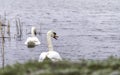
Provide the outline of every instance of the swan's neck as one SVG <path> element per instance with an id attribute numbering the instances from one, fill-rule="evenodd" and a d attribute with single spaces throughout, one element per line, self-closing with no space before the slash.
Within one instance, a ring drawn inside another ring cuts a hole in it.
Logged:
<path id="1" fill-rule="evenodd" d="M 32 37 L 36 36 L 34 30 L 31 30 L 31 35 Z"/>
<path id="2" fill-rule="evenodd" d="M 49 51 L 53 51 L 53 47 L 51 37 L 52 36 L 48 35 L 47 36 L 48 47 Z"/>

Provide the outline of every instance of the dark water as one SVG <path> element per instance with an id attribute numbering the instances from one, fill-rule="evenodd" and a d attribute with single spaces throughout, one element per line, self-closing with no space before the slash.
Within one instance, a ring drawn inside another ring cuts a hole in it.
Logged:
<path id="1" fill-rule="evenodd" d="M 54 47 L 54 51 L 55 50 L 60 53 L 61 57 L 65 59 L 75 60 L 84 59 L 82 58 L 89 59 L 104 59 L 112 55 L 113 56 L 120 57 L 120 5 L 120 1 L 118 0 L 103 0 L 105 1 L 97 0 L 47 0 L 0 0 L 0 15 L 2 16 L 2 20 L 4 18 L 4 14 L 6 11 L 6 16 L 7 22 L 9 19 L 11 26 L 11 41 L 9 41 L 6 37 L 5 42 L 5 63 L 8 64 L 12 64 L 16 62 L 24 62 L 33 59 L 37 60 L 41 52 L 46 51 L 48 50 L 47 46 L 46 35 L 47 31 L 50 30 L 54 30 L 59 35 L 59 39 L 57 40 L 53 40 Z M 41 35 L 37 35 L 40 40 L 41 40 L 42 44 L 31 49 L 27 48 L 24 44 L 25 41 L 28 36 L 30 36 L 30 32 L 31 26 L 36 26 L 38 32 L 41 32 Z M 15 36 L 17 32 L 16 31 L 16 27 L 15 22 L 16 18 L 20 18 L 23 25 L 22 30 L 23 28 L 23 35 L 21 39 L 21 40 Z M 1 64 L 2 60 L 0 60 Z M 4 35 L 7 36 L 9 35 Z"/>

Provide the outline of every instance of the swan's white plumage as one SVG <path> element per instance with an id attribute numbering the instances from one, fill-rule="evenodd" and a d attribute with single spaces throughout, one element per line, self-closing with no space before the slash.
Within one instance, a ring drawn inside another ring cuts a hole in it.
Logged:
<path id="1" fill-rule="evenodd" d="M 42 52 L 40 56 L 39 57 L 39 62 L 45 61 L 43 60 L 47 57 L 52 61 L 56 62 L 57 61 L 61 61 L 62 59 L 59 54 L 58 52 L 54 51 L 50 51 L 46 52 Z"/>
<path id="2" fill-rule="evenodd" d="M 26 41 L 25 40 L 25 45 L 28 45 L 29 42 L 32 42 L 36 44 L 34 45 L 39 45 L 40 43 L 39 39 L 36 37 L 36 29 L 37 28 L 33 27 L 31 29 L 31 37 L 28 37 Z"/>
<path id="3" fill-rule="evenodd" d="M 42 52 L 40 56 L 39 55 L 39 60 L 37 61 L 42 62 L 43 62 L 43 61 L 46 57 L 47 56 L 47 52 Z"/>
<path id="4" fill-rule="evenodd" d="M 49 51 L 47 52 L 42 52 L 40 56 L 39 55 L 39 60 L 37 61 L 41 62 L 44 61 L 44 60 L 47 56 L 51 61 L 56 62 L 57 61 L 61 61 L 62 59 L 58 52 L 54 51 L 53 49 L 52 40 L 51 42 L 51 37 L 55 38 L 56 40 L 56 36 L 57 37 L 55 32 L 51 31 L 48 31 L 47 36 L 48 47 Z"/>
<path id="5" fill-rule="evenodd" d="M 28 42 L 34 42 L 36 44 L 34 45 L 39 45 L 40 43 L 40 42 L 36 36 L 32 37 L 28 37 L 25 43 L 27 46 L 28 44 Z"/>

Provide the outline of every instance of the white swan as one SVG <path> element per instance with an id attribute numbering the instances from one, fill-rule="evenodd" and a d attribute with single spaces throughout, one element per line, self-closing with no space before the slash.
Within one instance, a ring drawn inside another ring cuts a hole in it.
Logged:
<path id="1" fill-rule="evenodd" d="M 35 45 L 39 45 L 40 43 L 40 42 L 36 36 L 36 29 L 37 28 L 33 27 L 31 29 L 31 37 L 28 37 L 26 41 L 25 40 L 25 45 L 29 45 L 28 46 L 32 44 Z"/>
<path id="2" fill-rule="evenodd" d="M 56 40 L 58 36 L 57 37 L 56 33 L 50 30 L 49 32 L 48 30 L 47 37 L 48 47 L 49 51 L 47 52 L 42 52 L 40 56 L 39 55 L 39 60 L 37 61 L 41 62 L 44 61 L 44 60 L 46 57 L 50 59 L 50 60 L 54 62 L 57 61 L 61 61 L 62 59 L 59 54 L 59 53 L 53 50 L 53 45 L 52 44 L 51 37 L 55 38 Z"/>

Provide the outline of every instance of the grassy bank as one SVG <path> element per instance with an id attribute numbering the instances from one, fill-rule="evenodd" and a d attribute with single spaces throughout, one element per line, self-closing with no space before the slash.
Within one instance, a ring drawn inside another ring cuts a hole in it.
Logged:
<path id="1" fill-rule="evenodd" d="M 17 63 L 12 66 L 6 66 L 3 71 L 3 69 L 0 69 L 0 75 L 103 75 L 101 74 L 106 75 L 120 75 L 120 59 L 114 58 L 113 59 L 112 57 L 108 59 L 103 61 L 91 60 L 80 60 L 80 62 L 75 62 L 63 61 L 55 63 L 48 61 L 46 61 L 42 63 L 40 63 L 36 61 L 28 61 L 27 63 L 23 64 Z"/>

